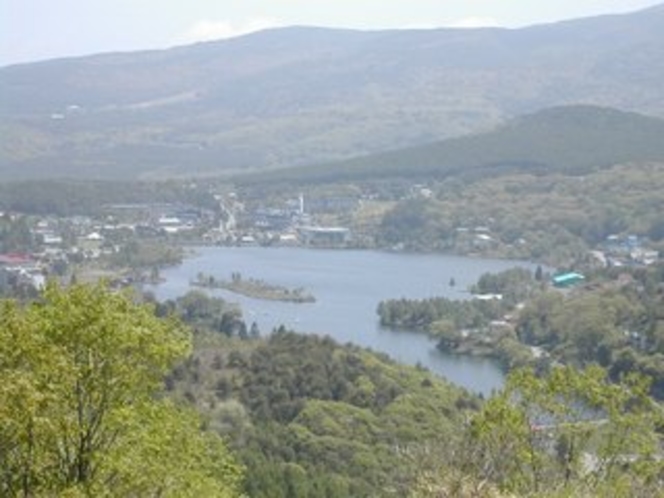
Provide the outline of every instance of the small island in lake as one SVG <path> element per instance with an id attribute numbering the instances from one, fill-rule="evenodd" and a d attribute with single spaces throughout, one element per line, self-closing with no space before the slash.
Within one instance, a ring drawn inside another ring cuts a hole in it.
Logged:
<path id="1" fill-rule="evenodd" d="M 192 281 L 191 285 L 208 288 L 214 288 L 223 289 L 252 298 L 277 301 L 300 303 L 312 303 L 316 301 L 315 297 L 301 288 L 290 289 L 285 287 L 267 283 L 265 281 L 251 278 L 246 279 L 238 272 L 232 272 L 230 280 L 217 279 L 213 276 L 199 273 L 196 280 Z"/>

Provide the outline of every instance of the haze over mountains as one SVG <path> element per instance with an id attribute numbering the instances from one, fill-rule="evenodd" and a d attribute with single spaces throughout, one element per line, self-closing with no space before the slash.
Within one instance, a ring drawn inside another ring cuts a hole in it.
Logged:
<path id="1" fill-rule="evenodd" d="M 101 55 L 0 68 L 0 172 L 5 180 L 53 177 L 126 179 L 237 173 L 319 163 L 432 142 L 472 132 L 485 131 L 513 117 L 553 106 L 588 103 L 664 118 L 661 82 L 664 78 L 664 5 L 631 14 L 599 17 L 513 30 L 489 28 L 367 32 L 313 28 L 287 28 L 267 31 L 235 39 L 158 51 Z M 628 122 L 645 124 L 647 135 L 660 125 L 628 115 Z"/>
<path id="2" fill-rule="evenodd" d="M 341 181 L 363 181 L 377 178 L 403 178 L 423 182 L 451 177 L 470 179 L 512 173 L 584 175 L 617 164 L 641 162 L 664 162 L 664 119 L 603 107 L 584 105 L 572 105 L 549 108 L 513 119 L 493 130 L 335 162 L 303 166 L 246 175 L 237 179 L 244 183 L 260 183 L 281 182 L 310 184 Z"/>

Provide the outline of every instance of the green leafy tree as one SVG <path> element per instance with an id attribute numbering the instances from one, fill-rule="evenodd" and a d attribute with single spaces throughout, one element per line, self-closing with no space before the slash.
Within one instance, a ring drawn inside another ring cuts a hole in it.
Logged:
<path id="1" fill-rule="evenodd" d="M 478 482 L 486 480 L 497 485 L 501 490 L 526 495 L 540 495 L 546 491 L 557 496 L 604 496 L 610 491 L 611 496 L 631 496 L 638 490 L 637 496 L 655 496 L 664 476 L 664 463 L 661 459 L 661 439 L 657 430 L 662 424 L 662 409 L 648 394 L 648 382 L 645 377 L 629 376 L 621 383 L 610 383 L 603 368 L 592 366 L 582 371 L 569 367 L 557 367 L 547 377 L 538 377 L 528 370 L 517 370 L 510 375 L 505 390 L 487 402 L 469 426 L 467 462 Z"/>
<path id="2" fill-rule="evenodd" d="M 210 434 L 203 434 L 196 418 L 157 398 L 166 372 L 190 351 L 190 340 L 187 332 L 175 322 L 156 318 L 150 308 L 135 305 L 128 295 L 111 293 L 101 284 L 94 287 L 75 285 L 66 290 L 50 284 L 38 301 L 23 308 L 13 301 L 2 302 L 0 313 L 0 374 L 4 382 L 0 385 L 0 488 L 1 496 L 115 496 L 119 489 L 124 496 L 202 496 L 197 491 L 204 490 L 204 496 L 236 496 L 241 471 L 223 449 L 223 444 Z"/>

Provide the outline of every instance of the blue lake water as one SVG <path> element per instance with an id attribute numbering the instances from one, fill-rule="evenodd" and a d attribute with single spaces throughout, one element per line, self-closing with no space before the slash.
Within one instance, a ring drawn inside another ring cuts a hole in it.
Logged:
<path id="1" fill-rule="evenodd" d="M 257 300 L 222 290 L 211 290 L 211 294 L 241 305 L 247 325 L 255 321 L 264 335 L 280 325 L 300 332 L 327 335 L 342 343 L 348 342 L 385 353 L 396 360 L 411 365 L 418 364 L 447 379 L 472 391 L 486 395 L 502 386 L 505 377 L 494 361 L 445 354 L 436 349 L 436 342 L 421 334 L 388 330 L 380 327 L 376 311 L 379 301 L 394 298 L 422 298 L 440 296 L 463 299 L 468 297 L 467 289 L 484 273 L 501 271 L 516 266 L 535 267 L 523 262 L 438 255 L 409 254 L 354 250 L 317 250 L 297 248 L 224 247 L 200 247 L 182 265 L 162 271 L 165 282 L 148 288 L 160 299 L 173 299 L 192 289 L 189 284 L 200 272 L 221 279 L 229 279 L 232 272 L 240 272 L 244 278 L 253 278 L 290 288 L 302 287 L 316 297 L 316 302 L 302 304 Z M 456 285 L 448 285 L 453 277 Z"/>

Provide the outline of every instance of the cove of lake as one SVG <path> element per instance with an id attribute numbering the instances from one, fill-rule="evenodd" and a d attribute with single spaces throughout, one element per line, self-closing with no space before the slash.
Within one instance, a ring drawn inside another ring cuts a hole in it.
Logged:
<path id="1" fill-rule="evenodd" d="M 486 395 L 503 386 L 504 376 L 497 364 L 489 359 L 454 356 L 436 350 L 436 342 L 423 334 L 389 330 L 380 327 L 376 310 L 379 302 L 385 299 L 443 297 L 460 300 L 468 297 L 467 289 L 485 272 L 495 273 L 517 266 L 535 269 L 530 263 L 442 255 L 393 253 L 362 250 L 327 250 L 295 248 L 225 247 L 200 247 L 179 266 L 162 271 L 163 283 L 145 288 L 161 300 L 177 298 L 191 289 L 190 284 L 200 272 L 221 279 L 229 279 L 232 272 L 239 272 L 245 278 L 253 278 L 292 289 L 301 287 L 315 296 L 316 303 L 292 303 L 252 299 L 220 289 L 208 290 L 211 294 L 239 304 L 248 325 L 255 321 L 263 335 L 280 325 L 299 332 L 327 335 L 342 343 L 348 342 L 384 353 L 396 360 L 411 365 L 418 364 L 447 379 L 474 392 Z M 455 285 L 449 286 L 452 278 Z"/>

